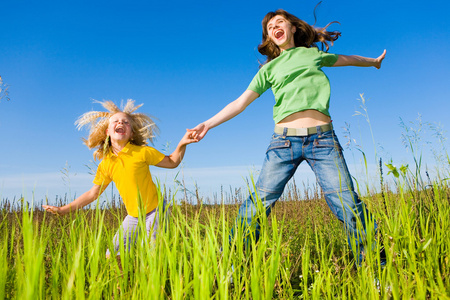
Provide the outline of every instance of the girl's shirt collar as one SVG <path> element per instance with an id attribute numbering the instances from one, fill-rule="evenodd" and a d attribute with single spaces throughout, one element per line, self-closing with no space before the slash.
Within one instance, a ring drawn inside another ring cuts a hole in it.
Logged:
<path id="1" fill-rule="evenodd" d="M 121 150 L 118 154 L 115 154 L 112 150 L 111 148 L 109 152 L 108 151 L 108 156 L 118 156 L 122 153 L 127 153 L 132 149 L 130 149 L 132 144 L 129 141 Z"/>

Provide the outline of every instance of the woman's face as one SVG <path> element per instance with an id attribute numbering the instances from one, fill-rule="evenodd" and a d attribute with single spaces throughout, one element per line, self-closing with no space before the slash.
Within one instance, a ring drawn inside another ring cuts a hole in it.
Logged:
<path id="1" fill-rule="evenodd" d="M 131 123 L 127 114 L 120 112 L 110 117 L 109 124 L 107 131 L 107 135 L 109 135 L 112 140 L 117 141 L 127 142 L 131 139 L 132 135 L 132 128 Z"/>
<path id="2" fill-rule="evenodd" d="M 292 26 L 290 22 L 281 15 L 275 15 L 267 24 L 267 29 L 269 38 L 282 50 L 286 50 L 295 47 L 294 36 L 295 31 L 296 33 L 296 27 Z"/>

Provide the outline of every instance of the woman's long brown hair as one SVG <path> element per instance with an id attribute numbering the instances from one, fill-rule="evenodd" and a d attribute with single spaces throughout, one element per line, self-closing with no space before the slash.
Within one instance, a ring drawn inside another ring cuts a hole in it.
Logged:
<path id="1" fill-rule="evenodd" d="M 329 44 L 333 45 L 334 41 L 342 34 L 338 31 L 328 31 L 326 30 L 328 26 L 334 23 L 339 23 L 335 21 L 328 24 L 323 28 L 317 28 L 310 25 L 302 20 L 282 9 L 279 9 L 274 12 L 269 12 L 264 18 L 262 22 L 262 27 L 263 31 L 262 36 L 262 41 L 257 50 L 263 55 L 267 56 L 267 60 L 266 63 L 279 56 L 281 52 L 280 48 L 270 39 L 267 28 L 268 23 L 274 16 L 280 15 L 290 22 L 297 29 L 294 35 L 294 42 L 296 47 L 318 47 L 317 43 L 321 43 L 321 50 L 325 47 L 327 52 L 329 49 Z"/>

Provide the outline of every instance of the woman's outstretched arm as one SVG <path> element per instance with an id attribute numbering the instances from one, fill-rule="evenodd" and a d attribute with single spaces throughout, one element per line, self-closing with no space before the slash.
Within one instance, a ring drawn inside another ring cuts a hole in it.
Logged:
<path id="1" fill-rule="evenodd" d="M 371 58 L 354 55 L 339 55 L 337 60 L 333 67 L 346 66 L 372 67 L 374 67 L 378 69 L 381 67 L 381 64 L 384 59 L 386 54 L 386 50 L 384 50 L 384 51 L 379 57 L 375 58 Z"/>
<path id="2" fill-rule="evenodd" d="M 231 119 L 239 114 L 246 109 L 247 106 L 260 96 L 259 94 L 255 92 L 250 90 L 246 90 L 241 96 L 226 106 L 219 112 L 214 116 L 206 121 L 199 124 L 195 127 L 191 129 L 195 133 L 194 138 L 201 140 L 205 136 L 209 129 L 211 129 Z"/>

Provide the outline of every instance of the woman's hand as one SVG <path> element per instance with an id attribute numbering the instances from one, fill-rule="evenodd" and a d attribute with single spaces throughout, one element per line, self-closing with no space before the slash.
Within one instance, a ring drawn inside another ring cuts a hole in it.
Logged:
<path id="1" fill-rule="evenodd" d="M 380 69 L 382 61 L 383 61 L 386 55 L 386 50 L 384 50 L 382 54 L 379 57 L 375 58 L 371 58 L 355 55 L 343 55 L 339 54 L 336 63 L 332 66 L 335 67 L 347 66 L 368 67 L 374 67 L 378 69 Z"/>
<path id="2" fill-rule="evenodd" d="M 384 51 L 377 59 L 376 57 L 376 61 L 374 67 L 378 69 L 380 69 L 382 61 L 384 60 L 386 54 L 386 50 L 384 50 Z"/>
<path id="3" fill-rule="evenodd" d="M 193 134 L 192 137 L 199 141 L 205 136 L 209 129 L 205 123 L 200 123 L 195 127 L 189 130 Z"/>

